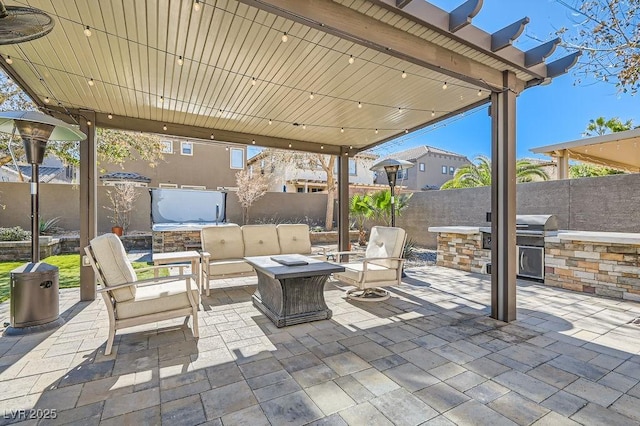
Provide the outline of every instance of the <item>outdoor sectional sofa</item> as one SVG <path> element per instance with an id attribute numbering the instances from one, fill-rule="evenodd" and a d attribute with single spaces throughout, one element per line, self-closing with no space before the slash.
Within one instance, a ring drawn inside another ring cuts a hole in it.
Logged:
<path id="1" fill-rule="evenodd" d="M 246 225 L 241 227 L 237 225 L 214 226 L 204 227 L 201 231 L 203 278 L 207 296 L 210 292 L 209 280 L 254 274 L 254 269 L 242 258 L 253 256 L 270 256 L 284 254 L 301 254 L 315 257 L 319 256 L 324 258 L 324 251 L 319 247 L 316 253 L 312 252 L 308 225 L 304 224 L 265 224 L 263 225 Z"/>

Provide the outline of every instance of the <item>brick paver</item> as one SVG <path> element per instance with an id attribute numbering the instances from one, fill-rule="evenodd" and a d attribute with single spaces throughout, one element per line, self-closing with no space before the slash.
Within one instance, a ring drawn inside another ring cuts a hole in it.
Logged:
<path id="1" fill-rule="evenodd" d="M 327 283 L 325 296 L 333 314 L 332 319 L 278 329 L 250 303 L 255 289 L 256 277 L 220 280 L 212 284 L 211 296 L 202 298 L 199 340 L 180 319 L 128 329 L 117 334 L 112 355 L 104 356 L 108 319 L 102 300 L 80 303 L 78 290 L 61 290 L 60 309 L 66 324 L 52 332 L 0 339 L 0 425 L 22 422 L 30 415 L 40 417 L 39 424 L 238 424 L 390 424 L 464 425 L 473 424 L 597 425 L 637 425 L 640 420 L 640 326 L 631 323 L 640 316 L 640 303 L 575 293 L 524 281 L 518 284 L 518 320 L 507 324 L 489 318 L 490 284 L 487 276 L 432 266 L 412 269 L 402 286 L 391 288 L 392 298 L 376 304 L 346 301 L 344 284 Z M 0 305 L 0 320 L 8 321 L 9 302 Z"/>

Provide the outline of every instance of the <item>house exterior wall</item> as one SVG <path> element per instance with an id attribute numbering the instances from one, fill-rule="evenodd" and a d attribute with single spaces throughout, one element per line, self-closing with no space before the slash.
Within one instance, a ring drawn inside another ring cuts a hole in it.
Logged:
<path id="1" fill-rule="evenodd" d="M 129 172 L 136 172 L 151 179 L 148 187 L 157 187 L 161 184 L 176 184 L 178 188 L 185 186 L 203 186 L 210 190 L 215 190 L 219 187 L 236 187 L 235 173 L 243 168 L 231 168 L 231 156 L 235 149 L 242 151 L 243 159 L 242 164 L 246 165 L 246 147 L 233 145 L 226 146 L 218 143 L 197 142 L 189 140 L 175 140 L 165 139 L 173 145 L 173 153 L 165 153 L 159 163 L 153 167 L 146 161 L 136 158 L 125 162 L 122 166 L 115 164 L 100 164 L 100 175 L 107 173 L 125 170 Z M 181 155 L 181 142 L 192 142 L 192 155 Z"/>
<path id="2" fill-rule="evenodd" d="M 326 186 L 327 175 L 325 171 L 320 168 L 313 169 L 309 168 L 297 168 L 277 162 L 272 172 L 269 157 L 264 159 L 264 172 L 273 175 L 269 189 L 270 192 L 283 192 L 283 188 L 286 187 L 286 192 L 297 192 L 299 187 L 304 187 L 304 183 L 294 184 L 295 180 L 304 181 L 315 181 L 318 183 L 310 183 L 307 185 L 309 193 L 314 188 L 325 190 Z M 370 169 L 374 162 L 374 158 L 367 156 L 356 156 L 351 160 L 355 160 L 355 174 L 350 173 L 349 178 L 350 184 L 367 185 L 372 185 L 374 182 L 374 173 Z M 248 166 L 252 169 L 254 173 L 260 173 L 262 168 L 261 163 L 262 159 L 257 159 L 250 162 Z M 335 176 L 337 180 L 337 169 Z M 312 157 L 316 154 L 309 154 Z"/>
<path id="3" fill-rule="evenodd" d="M 426 186 L 430 186 L 439 187 L 447 181 L 453 178 L 455 171 L 460 167 L 469 163 L 465 157 L 430 152 L 423 155 L 413 162 L 415 166 L 405 171 L 406 177 L 402 180 L 397 180 L 397 185 L 404 185 L 409 190 L 419 191 Z M 388 185 L 387 177 L 385 172 L 378 172 L 375 182 Z M 444 166 L 448 169 L 446 174 L 442 172 Z M 424 171 L 421 170 L 420 164 L 424 164 Z"/>

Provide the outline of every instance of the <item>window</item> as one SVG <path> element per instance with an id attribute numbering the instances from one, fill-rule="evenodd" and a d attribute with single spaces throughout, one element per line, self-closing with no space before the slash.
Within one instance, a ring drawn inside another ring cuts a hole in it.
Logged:
<path id="1" fill-rule="evenodd" d="M 357 167 L 356 160 L 351 158 L 350 157 L 348 161 L 349 175 L 353 176 L 357 175 Z M 335 164 L 334 168 L 334 172 L 337 176 L 338 172 L 338 161 L 336 161 Z M 320 169 L 322 169 L 322 166 L 318 163 L 317 162 L 319 170 Z"/>
<path id="2" fill-rule="evenodd" d="M 355 159 L 349 159 L 348 163 L 349 169 L 349 174 L 353 176 L 357 175 L 357 167 Z"/>
<path id="3" fill-rule="evenodd" d="M 297 190 L 298 193 L 304 193 L 304 187 L 298 187 Z"/>
<path id="4" fill-rule="evenodd" d="M 184 155 L 192 156 L 193 154 L 193 144 L 190 142 L 181 142 L 181 154 Z"/>
<path id="5" fill-rule="evenodd" d="M 230 168 L 235 169 L 244 169 L 244 150 L 239 148 L 231 148 L 230 151 Z"/>
<path id="6" fill-rule="evenodd" d="M 424 172 L 425 170 L 425 163 L 419 163 L 419 170 L 420 172 Z"/>
<path id="7" fill-rule="evenodd" d="M 173 154 L 173 141 L 161 141 L 161 152 L 165 154 Z"/>
<path id="8" fill-rule="evenodd" d="M 447 174 L 448 172 L 448 167 L 446 166 L 442 166 L 442 174 Z"/>
<path id="9" fill-rule="evenodd" d="M 158 187 L 161 188 L 178 188 L 178 186 L 177 184 L 169 183 L 159 183 Z"/>
<path id="10" fill-rule="evenodd" d="M 449 167 L 449 173 L 450 175 L 454 175 L 455 172 L 455 168 L 453 167 Z"/>
<path id="11" fill-rule="evenodd" d="M 184 189 L 189 189 L 202 190 L 206 190 L 206 186 L 192 185 L 181 185 L 181 188 Z"/>
<path id="12" fill-rule="evenodd" d="M 402 180 L 407 178 L 408 176 L 408 170 L 404 169 L 401 169 L 397 171 L 397 174 L 396 179 L 398 180 Z"/>

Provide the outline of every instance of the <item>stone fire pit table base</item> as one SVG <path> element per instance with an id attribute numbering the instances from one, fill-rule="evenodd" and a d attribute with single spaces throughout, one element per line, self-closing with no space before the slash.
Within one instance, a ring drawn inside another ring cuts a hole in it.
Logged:
<path id="1" fill-rule="evenodd" d="M 287 259 L 305 264 L 286 266 L 271 259 L 281 256 L 270 256 L 246 257 L 245 260 L 255 268 L 258 280 L 257 290 L 253 296 L 253 304 L 271 320 L 277 327 L 281 327 L 332 318 L 332 311 L 327 307 L 324 297 L 324 286 L 328 278 L 332 273 L 345 271 L 342 266 L 299 255 L 286 255 Z"/>

